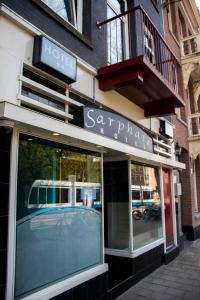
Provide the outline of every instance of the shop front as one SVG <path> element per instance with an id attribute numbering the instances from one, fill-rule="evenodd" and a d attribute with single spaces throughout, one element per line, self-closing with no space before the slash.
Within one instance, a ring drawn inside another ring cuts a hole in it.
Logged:
<path id="1" fill-rule="evenodd" d="M 10 187 L 9 254 L 7 299 L 45 299 L 80 288 L 82 284 L 86 284 L 91 293 L 97 291 L 90 289 L 94 279 L 101 283 L 100 295 L 110 293 L 113 298 L 124 288 L 124 281 L 129 286 L 162 264 L 168 246 L 177 246 L 175 227 L 173 192 L 171 172 L 173 168 L 183 168 L 182 164 L 155 154 L 153 140 L 150 134 L 135 123 L 113 112 L 85 106 L 77 110 L 73 125 L 54 120 L 53 125 L 46 122 L 47 117 L 25 108 L 18 108 L 18 113 L 12 114 L 17 109 L 10 104 L 3 104 L 8 107 L 4 110 L 6 118 L 14 118 L 13 123 L 22 125 L 14 126 L 11 147 L 12 162 L 11 167 L 11 175 Z M 29 124 L 25 123 L 25 111 L 28 116 Z M 127 133 L 125 141 L 119 140 L 124 138 L 124 133 Z M 33 121 L 37 118 L 38 122 Z"/>
<path id="2" fill-rule="evenodd" d="M 143 111 L 121 96 L 116 94 L 102 95 L 95 82 L 95 71 L 82 61 L 77 62 L 76 57 L 45 36 L 35 38 L 28 32 L 22 34 L 21 41 L 17 43 L 20 58 L 15 61 L 17 66 L 12 72 L 16 88 L 8 100 L 0 103 L 0 121 L 7 121 L 10 136 L 12 134 L 10 150 L 10 163 L 7 274 L 6 300 L 17 299 L 31 300 L 58 299 L 61 294 L 67 299 L 100 299 L 110 294 L 113 298 L 126 288 L 159 266 L 163 261 L 170 235 L 170 245 L 177 246 L 174 211 L 174 198 L 172 184 L 172 170 L 184 168 L 184 165 L 176 161 L 166 152 L 162 155 L 155 151 L 155 133 L 147 126 L 142 126 L 137 120 L 144 118 Z M 29 54 L 24 58 L 24 51 L 28 45 L 33 45 Z M 98 95 L 99 103 L 86 94 Z M 164 214 L 168 201 L 171 210 L 169 214 Z M 7 28 L 18 31 L 19 29 L 9 23 Z M 117 97 L 117 104 L 109 104 Z M 123 111 L 119 115 L 119 104 Z M 86 104 L 89 97 L 91 106 Z M 31 64 L 32 49 L 34 58 Z M 132 112 L 136 114 L 135 119 Z M 169 149 L 169 145 L 164 146 Z"/>

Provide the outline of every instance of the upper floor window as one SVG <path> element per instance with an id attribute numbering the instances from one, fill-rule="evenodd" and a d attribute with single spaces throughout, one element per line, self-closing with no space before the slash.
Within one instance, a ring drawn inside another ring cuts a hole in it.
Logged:
<path id="1" fill-rule="evenodd" d="M 122 17 L 117 19 L 116 19 L 108 23 L 107 31 L 108 39 L 108 64 L 111 64 L 119 62 L 123 60 L 123 47 L 124 27 L 124 18 Z M 117 0 L 108 0 L 107 3 L 107 15 L 108 19 L 116 16 L 122 12 L 123 10 L 121 3 Z"/>
<path id="2" fill-rule="evenodd" d="M 151 0 L 151 1 L 156 9 L 158 10 L 159 7 L 158 4 L 159 1 L 157 0 Z"/>
<path id="3" fill-rule="evenodd" d="M 65 20 L 72 24 L 78 31 L 82 32 L 82 14 L 83 0 L 42 0 L 45 4 L 57 14 Z"/>

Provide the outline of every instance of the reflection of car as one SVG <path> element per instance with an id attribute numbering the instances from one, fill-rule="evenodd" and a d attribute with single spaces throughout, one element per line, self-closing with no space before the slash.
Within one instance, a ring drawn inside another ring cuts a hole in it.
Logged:
<path id="1" fill-rule="evenodd" d="M 75 206 L 85 206 L 94 208 L 99 209 L 102 207 L 101 202 L 101 187 L 100 183 L 94 183 L 76 182 L 70 181 L 48 180 L 35 180 L 32 185 L 29 192 L 27 204 L 27 208 L 42 208 L 62 206 L 74 207 Z"/>

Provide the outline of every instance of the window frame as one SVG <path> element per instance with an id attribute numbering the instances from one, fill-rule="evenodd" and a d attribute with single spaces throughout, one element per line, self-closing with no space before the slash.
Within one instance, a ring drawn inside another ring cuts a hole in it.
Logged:
<path id="1" fill-rule="evenodd" d="M 72 22 L 68 19 L 67 21 L 67 19 L 63 17 L 59 14 L 49 5 L 44 1 L 46 0 L 42 0 L 40 1 L 55 13 L 55 14 L 59 16 L 65 21 L 69 23 L 77 30 L 82 33 L 82 15 L 83 9 L 82 11 L 83 5 L 83 0 L 77 0 L 77 7 L 76 9 L 75 0 L 70 0 L 69 7 L 70 5 L 70 14 L 69 11 L 66 4 L 66 0 L 63 0 L 64 5 L 65 3 L 65 9 L 68 17 L 68 15 L 70 15 L 72 16 L 73 22 Z"/>
<path id="2" fill-rule="evenodd" d="M 151 0 L 152 3 L 154 7 L 157 11 L 158 13 L 159 11 L 159 0 Z"/>
<path id="3" fill-rule="evenodd" d="M 153 35 L 145 24 L 144 25 L 144 46 L 145 54 L 150 62 L 151 62 L 154 66 L 156 61 L 155 52 L 155 43 Z M 149 42 L 149 40 L 151 42 L 151 46 Z M 148 51 L 148 55 L 147 53 Z"/>
<path id="4" fill-rule="evenodd" d="M 62 17 L 58 14 L 41 0 L 31 0 L 36 4 L 44 11 L 69 31 L 79 39 L 85 44 L 92 49 L 94 48 L 94 47 L 89 37 L 86 36 L 82 33 L 83 29 L 83 15 L 82 17 L 83 11 L 83 0 L 79 0 L 82 1 L 82 5 L 79 5 L 77 12 L 79 15 L 78 17 L 79 19 L 77 28 L 71 23 Z"/>
<path id="5" fill-rule="evenodd" d="M 123 61 L 128 55 L 127 56 L 128 51 L 127 48 L 128 44 L 127 35 L 127 25 L 126 18 L 127 17 L 123 16 L 119 19 L 117 19 L 117 21 L 120 20 L 121 23 L 120 24 L 121 33 L 120 37 L 121 43 L 121 56 L 122 54 L 121 61 L 118 57 L 118 52 L 116 48 L 117 57 L 117 61 L 116 62 L 112 62 L 111 53 L 111 48 L 109 51 L 108 47 L 109 39 L 107 36 L 107 64 L 110 65 L 117 62 L 117 63 Z M 116 15 L 121 14 L 122 12 L 121 10 L 122 4 L 117 0 L 119 2 L 120 8 L 120 9 L 114 4 L 112 0 L 107 0 L 107 18 L 108 16 L 108 9 L 109 9 Z M 126 3 L 126 2 L 127 1 L 123 0 L 123 6 L 126 11 L 127 6 Z M 111 27 L 112 25 L 112 21 L 110 25 Z M 110 37 L 110 43 L 111 41 L 111 35 Z M 118 24 L 115 25 L 118 26 Z M 118 49 L 118 44 L 117 47 Z"/>
<path id="6" fill-rule="evenodd" d="M 40 290 L 35 291 L 29 295 L 24 296 L 20 299 L 26 300 L 30 300 L 30 298 L 33 300 L 45 300 L 57 296 L 90 280 L 107 272 L 108 272 L 108 265 L 105 261 L 104 238 L 104 233 L 103 212 L 102 214 L 102 228 L 101 232 L 102 236 L 102 257 L 103 259 L 101 264 L 93 267 L 75 275 L 69 278 L 64 279 L 58 282 L 54 282 Z M 8 252 L 7 279 L 7 284 L 6 289 L 5 300 L 14 299 L 15 279 L 15 264 L 16 242 L 16 211 L 17 189 L 16 179 L 15 176 L 12 176 L 10 189 L 11 193 L 9 197 L 9 223 L 8 244 Z M 13 131 L 12 141 L 11 142 L 12 150 L 11 154 L 12 160 L 11 168 L 12 174 L 17 174 L 18 166 L 18 158 L 19 136 L 21 134 L 26 134 L 28 129 L 22 128 L 14 128 Z M 51 137 L 47 139 L 46 135 L 41 133 L 40 134 L 36 131 L 29 133 L 29 136 L 34 138 L 39 138 L 48 140 L 49 142 L 58 143 L 58 141 Z M 103 153 L 99 151 L 101 159 L 101 168 L 103 168 Z M 59 144 L 71 147 L 66 143 L 60 141 Z M 80 148 L 80 144 L 74 147 Z M 103 184 L 102 177 L 101 178 L 101 185 Z M 87 149 L 86 149 L 86 151 L 92 151 Z"/>

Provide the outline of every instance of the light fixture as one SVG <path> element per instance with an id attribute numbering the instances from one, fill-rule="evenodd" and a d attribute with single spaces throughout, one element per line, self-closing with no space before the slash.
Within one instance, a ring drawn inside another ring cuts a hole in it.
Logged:
<path id="1" fill-rule="evenodd" d="M 55 136 L 59 136 L 60 134 L 56 132 L 53 132 L 52 135 Z"/>
<path id="2" fill-rule="evenodd" d="M 96 148 L 102 148 L 102 146 L 100 145 L 96 145 Z"/>
<path id="3" fill-rule="evenodd" d="M 34 140 L 31 138 L 26 139 L 29 141 L 30 141 Z"/>
<path id="4" fill-rule="evenodd" d="M 179 142 L 176 142 L 175 147 L 175 154 L 176 156 L 180 156 L 182 152 L 182 148 L 181 147 L 178 143 Z"/>

